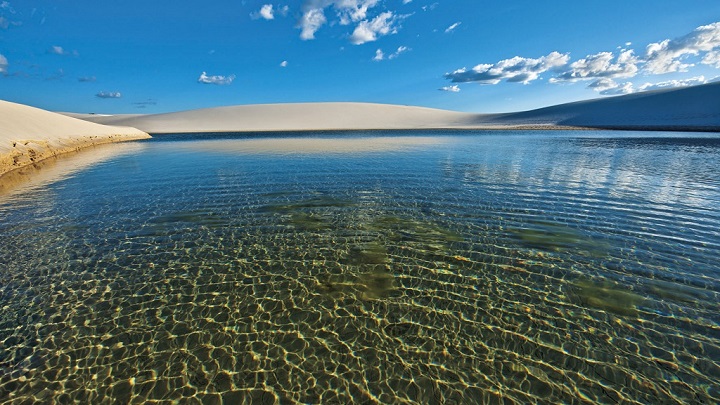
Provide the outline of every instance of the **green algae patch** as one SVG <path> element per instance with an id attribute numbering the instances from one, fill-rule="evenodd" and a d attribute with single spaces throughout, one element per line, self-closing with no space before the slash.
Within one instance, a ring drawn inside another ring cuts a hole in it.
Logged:
<path id="1" fill-rule="evenodd" d="M 430 251 L 448 251 L 452 243 L 465 241 L 463 236 L 451 230 L 442 227 L 432 222 L 393 216 L 383 216 L 373 219 L 366 227 L 366 229 L 373 232 L 377 232 L 385 236 L 389 240 L 395 242 L 403 242 L 416 245 L 423 250 Z"/>
<path id="2" fill-rule="evenodd" d="M 351 247 L 345 258 L 346 264 L 355 265 L 378 265 L 388 263 L 389 261 L 387 250 L 385 246 L 378 242 L 374 241 L 367 243 Z"/>
<path id="3" fill-rule="evenodd" d="M 329 221 L 319 214 L 303 212 L 294 212 L 289 218 L 286 223 L 300 230 L 311 231 L 320 231 L 330 229 L 331 225 Z"/>
<path id="4" fill-rule="evenodd" d="M 317 197 L 299 201 L 281 204 L 278 203 L 274 204 L 269 204 L 261 207 L 259 211 L 263 212 L 289 213 L 302 210 L 320 208 L 343 208 L 353 206 L 355 203 L 349 200 L 339 199 L 332 197 L 322 196 L 324 197 Z"/>
<path id="5" fill-rule="evenodd" d="M 597 241 L 583 234 L 576 229 L 563 224 L 547 221 L 532 221 L 526 227 L 518 228 L 509 228 L 510 235 L 524 246 L 530 248 L 557 252 L 571 250 L 578 250 L 595 257 L 600 257 L 604 255 L 609 248 L 608 243 L 603 241 Z"/>
<path id="6" fill-rule="evenodd" d="M 607 281 L 598 282 L 592 280 L 587 279 L 575 281 L 572 286 L 577 297 L 584 305 L 616 314 L 626 316 L 638 316 L 637 306 L 644 302 L 645 298 L 615 283 Z"/>
<path id="7" fill-rule="evenodd" d="M 362 300 L 374 300 L 387 298 L 394 289 L 394 276 L 385 269 L 376 269 L 358 274 L 343 274 L 323 275 L 318 277 L 318 289 L 321 294 L 334 298 L 339 298 L 345 295 L 350 295 Z"/>

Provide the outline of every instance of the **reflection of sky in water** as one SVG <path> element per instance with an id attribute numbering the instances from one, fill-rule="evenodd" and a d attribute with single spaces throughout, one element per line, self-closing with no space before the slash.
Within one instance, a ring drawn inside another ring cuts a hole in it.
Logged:
<path id="1" fill-rule="evenodd" d="M 378 138 L 349 134 L 297 137 L 160 136 L 107 159 L 97 155 L 85 165 L 67 162 L 71 168 L 0 200 L 0 324 L 0 404 L 12 399 L 32 401 L 166 400 L 238 403 L 349 403 L 365 399 L 370 403 L 491 403 L 511 399 L 518 403 L 618 403 L 717 402 L 720 396 L 717 368 L 720 284 L 717 262 L 719 253 L 720 154 L 715 140 L 694 133 L 690 139 L 663 138 L 663 133 L 569 132 L 424 132 L 415 137 L 400 133 Z"/>

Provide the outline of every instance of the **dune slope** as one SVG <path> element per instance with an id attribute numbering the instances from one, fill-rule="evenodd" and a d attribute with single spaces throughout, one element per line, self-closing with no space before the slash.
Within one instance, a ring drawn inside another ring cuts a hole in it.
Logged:
<path id="1" fill-rule="evenodd" d="M 549 125 L 617 129 L 674 130 L 707 131 L 720 131 L 720 82 L 676 89 L 645 92 L 558 105 L 529 111 L 497 115 L 488 120 L 481 118 L 476 122 L 485 124 L 489 123 L 513 125 Z"/>
<path id="2" fill-rule="evenodd" d="M 85 147 L 99 144 L 129 140 L 149 138 L 149 134 L 134 128 L 112 127 L 93 123 L 23 105 L 0 100 L 0 175 L 10 171 L 62 153 L 78 150 Z"/>

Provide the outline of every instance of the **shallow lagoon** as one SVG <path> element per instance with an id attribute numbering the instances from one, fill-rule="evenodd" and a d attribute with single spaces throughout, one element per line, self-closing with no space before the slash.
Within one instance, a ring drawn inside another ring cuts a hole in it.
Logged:
<path id="1" fill-rule="evenodd" d="M 158 136 L 151 141 L 109 146 L 62 159 L 37 175 L 45 178 L 0 195 L 0 403 L 65 402 L 101 403 L 161 401 L 223 403 L 717 403 L 720 399 L 720 138 L 699 134 L 585 131 L 565 132 L 457 132 L 333 133 L 252 137 L 225 134 Z"/>

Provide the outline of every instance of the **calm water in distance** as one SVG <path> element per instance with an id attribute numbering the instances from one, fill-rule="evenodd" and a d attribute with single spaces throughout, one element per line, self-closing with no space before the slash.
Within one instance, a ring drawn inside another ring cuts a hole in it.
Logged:
<path id="1" fill-rule="evenodd" d="M 535 132 L 438 132 L 429 131 L 246 136 L 228 134 L 156 136 L 153 140 L 107 146 L 68 157 L 38 171 L 26 185 L 0 195 L 0 403 L 144 403 L 384 403 L 431 404 L 514 403 L 719 403 L 720 395 L 720 137 L 714 134 L 589 131 Z"/>

